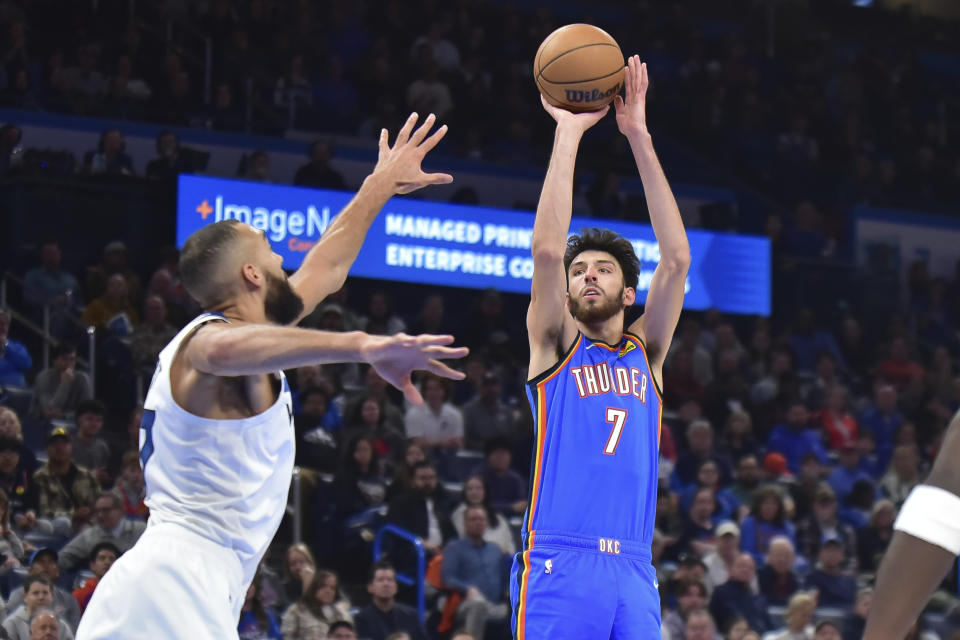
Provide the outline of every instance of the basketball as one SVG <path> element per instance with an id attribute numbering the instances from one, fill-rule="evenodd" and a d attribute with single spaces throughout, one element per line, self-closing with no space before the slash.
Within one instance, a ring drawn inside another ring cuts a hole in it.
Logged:
<path id="1" fill-rule="evenodd" d="M 550 104 L 575 112 L 598 110 L 610 103 L 623 86 L 624 58 L 616 41 L 607 33 L 598 27 L 587 24 L 570 24 L 555 30 L 542 42 L 535 56 L 534 73 L 537 88 Z"/>

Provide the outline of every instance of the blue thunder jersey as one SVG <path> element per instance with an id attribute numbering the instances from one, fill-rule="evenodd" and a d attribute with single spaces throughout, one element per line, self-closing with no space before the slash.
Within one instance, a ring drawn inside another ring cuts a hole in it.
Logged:
<path id="1" fill-rule="evenodd" d="M 640 338 L 627 332 L 616 347 L 578 335 L 572 346 L 554 366 L 528 382 L 527 391 L 534 417 L 535 448 L 530 481 L 530 498 L 522 532 L 525 550 L 536 544 L 536 534 L 570 534 L 596 538 L 604 553 L 619 553 L 619 541 L 650 544 L 654 531 L 658 474 L 658 456 L 662 403 L 659 388 L 651 373 L 645 347 Z"/>

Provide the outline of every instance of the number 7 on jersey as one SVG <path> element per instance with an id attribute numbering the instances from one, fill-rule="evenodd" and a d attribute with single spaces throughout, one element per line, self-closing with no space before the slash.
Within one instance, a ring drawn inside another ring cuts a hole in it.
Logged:
<path id="1" fill-rule="evenodd" d="M 613 425 L 612 429 L 604 450 L 604 455 L 613 455 L 617 448 L 627 416 L 627 410 L 610 407 L 606 407 L 606 422 Z"/>

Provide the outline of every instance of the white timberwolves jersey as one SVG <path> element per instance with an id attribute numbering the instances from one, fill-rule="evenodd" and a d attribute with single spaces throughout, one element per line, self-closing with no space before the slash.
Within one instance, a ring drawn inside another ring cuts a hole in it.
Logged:
<path id="1" fill-rule="evenodd" d="M 244 588 L 252 581 L 258 564 L 277 530 L 286 507 L 294 460 L 295 445 L 290 388 L 283 373 L 278 371 L 281 391 L 275 403 L 265 412 L 246 419 L 220 420 L 203 418 L 187 412 L 174 401 L 170 381 L 171 365 L 184 339 L 205 322 L 226 320 L 220 315 L 207 313 L 195 318 L 161 351 L 157 368 L 146 397 L 140 433 L 140 457 L 146 484 L 146 504 L 150 510 L 149 525 L 166 524 L 179 526 L 233 551 L 242 565 Z"/>

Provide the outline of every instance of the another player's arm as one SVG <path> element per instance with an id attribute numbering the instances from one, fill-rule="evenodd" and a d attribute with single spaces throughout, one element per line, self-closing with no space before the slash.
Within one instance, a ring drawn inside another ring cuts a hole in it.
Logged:
<path id="1" fill-rule="evenodd" d="M 528 377 L 533 378 L 557 363 L 559 349 L 566 348 L 576 335 L 576 326 L 566 307 L 567 281 L 563 261 L 572 212 L 573 179 L 576 156 L 583 133 L 601 119 L 608 109 L 592 112 L 577 114 L 552 106 L 541 97 L 544 108 L 557 122 L 552 152 L 536 213 L 531 244 L 534 267 L 531 289 L 531 298 L 526 320 L 531 354 Z"/>
<path id="2" fill-rule="evenodd" d="M 365 180 L 355 196 L 334 219 L 321 238 L 305 257 L 301 266 L 290 278 L 290 283 L 304 301 L 304 311 L 294 324 L 313 311 L 322 300 L 342 286 L 372 223 L 384 205 L 393 195 L 409 193 L 430 184 L 442 184 L 452 182 L 452 176 L 442 173 L 427 174 L 420 168 L 424 157 L 445 135 L 447 128 L 444 124 L 427 139 L 427 134 L 435 122 L 435 116 L 431 113 L 419 128 L 413 130 L 418 114 L 413 113 L 400 130 L 393 147 L 389 147 L 387 130 L 383 129 L 380 136 L 378 161 L 373 171 Z"/>
<path id="3" fill-rule="evenodd" d="M 625 74 L 625 98 L 615 97 L 615 106 L 618 128 L 628 139 L 643 184 L 652 226 L 660 248 L 660 260 L 652 278 L 642 316 L 631 325 L 630 330 L 644 339 L 653 374 L 662 381 L 662 366 L 682 310 L 687 272 L 690 264 L 690 251 L 687 237 L 676 201 L 653 147 L 645 117 L 645 97 L 649 84 L 646 65 L 641 63 L 638 56 L 631 56 Z"/>
<path id="4" fill-rule="evenodd" d="M 313 364 L 340 362 L 366 362 L 372 365 L 383 378 L 402 391 L 410 402 L 422 404 L 422 397 L 410 380 L 413 370 L 424 370 L 446 378 L 462 379 L 465 375 L 449 367 L 440 360 L 465 357 L 468 349 L 448 347 L 454 340 L 453 336 L 426 335 L 412 336 L 401 334 L 390 336 L 371 335 L 361 332 L 338 333 L 299 328 L 255 324 L 231 325 L 211 323 L 199 328 L 186 345 L 185 354 L 191 366 L 200 372 L 216 376 L 240 376 L 261 374 Z"/>
<path id="5" fill-rule="evenodd" d="M 954 552 L 901 530 L 896 530 L 879 568 L 873 602 L 867 619 L 864 640 L 881 640 L 904 637 L 952 566 L 957 556 Z M 924 484 L 960 496 L 960 467 L 955 463 L 960 456 L 960 412 L 952 419 L 934 466 Z M 960 510 L 948 506 L 939 513 L 927 513 L 941 522 L 945 521 L 954 534 L 960 535 Z M 954 548 L 960 547 L 960 540 L 954 539 Z M 917 528 L 924 528 L 926 523 L 917 523 Z M 907 502 L 915 497 L 912 493 Z"/>

